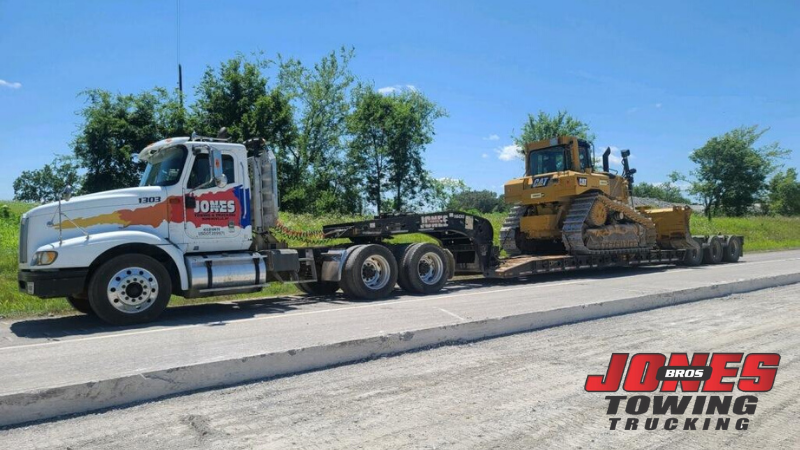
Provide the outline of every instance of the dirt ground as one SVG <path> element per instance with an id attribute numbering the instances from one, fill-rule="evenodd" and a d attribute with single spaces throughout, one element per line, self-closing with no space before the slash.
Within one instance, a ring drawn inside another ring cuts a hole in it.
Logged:
<path id="1" fill-rule="evenodd" d="M 800 284 L 679 306 L 461 345 L 444 347 L 243 386 L 194 394 L 97 414 L 0 431 L 0 448 L 14 449 L 33 448 L 182 449 L 186 448 L 343 449 L 399 448 L 403 449 L 658 448 L 800 448 L 800 367 Z M 732 413 L 729 431 L 609 430 L 605 394 L 584 392 L 585 376 L 604 372 L 612 352 L 778 352 L 782 357 L 774 389 L 759 396 L 758 406 L 747 431 L 737 431 L 732 424 L 740 417 Z"/>

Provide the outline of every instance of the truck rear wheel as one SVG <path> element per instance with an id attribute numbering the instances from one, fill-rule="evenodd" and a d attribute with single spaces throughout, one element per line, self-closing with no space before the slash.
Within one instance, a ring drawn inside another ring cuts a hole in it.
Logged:
<path id="1" fill-rule="evenodd" d="M 718 264 L 722 261 L 723 255 L 723 246 L 721 240 L 716 236 L 711 236 L 708 240 L 708 245 L 704 249 L 703 264 Z"/>
<path id="2" fill-rule="evenodd" d="M 397 263 L 392 253 L 385 247 L 375 244 L 357 245 L 347 259 L 342 274 L 340 286 L 345 294 L 350 297 L 362 299 L 378 299 L 386 297 L 391 293 L 397 283 L 398 271 Z"/>
<path id="3" fill-rule="evenodd" d="M 121 255 L 111 259 L 100 266 L 93 275 L 89 287 L 89 302 L 92 308 L 102 320 L 115 325 L 127 325 L 151 321 L 158 317 L 166 307 L 171 295 L 171 281 L 168 271 L 161 263 L 149 256 L 138 254 Z"/>
<path id="4" fill-rule="evenodd" d="M 738 237 L 730 236 L 727 241 L 727 244 L 724 249 L 723 254 L 723 261 L 731 263 L 737 263 L 742 253 L 742 246 L 741 242 Z"/>
<path id="5" fill-rule="evenodd" d="M 398 283 L 403 289 L 411 293 L 424 294 L 429 294 L 437 292 L 446 284 L 450 271 L 449 267 L 450 259 L 443 249 L 436 245 L 428 243 L 421 243 L 410 246 L 404 254 L 401 264 Z"/>
<path id="6" fill-rule="evenodd" d="M 79 298 L 75 296 L 69 296 L 65 298 L 71 306 L 77 311 L 81 313 L 90 315 L 94 315 L 94 312 L 91 308 L 88 298 Z"/>

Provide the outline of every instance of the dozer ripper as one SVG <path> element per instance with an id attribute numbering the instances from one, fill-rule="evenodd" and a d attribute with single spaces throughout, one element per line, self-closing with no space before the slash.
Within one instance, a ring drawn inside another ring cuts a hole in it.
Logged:
<path id="1" fill-rule="evenodd" d="M 687 250 L 695 259 L 701 251 L 701 244 L 690 235 L 689 224 L 691 210 L 687 205 L 664 208 L 635 207 L 632 203 L 633 176 L 637 171 L 629 166 L 629 150 L 621 151 L 622 174 L 613 173 L 609 167 L 610 148 L 603 153 L 602 170 L 595 170 L 592 146 L 587 141 L 574 137 L 559 137 L 526 144 L 524 149 L 526 176 L 512 180 L 505 185 L 505 200 L 515 205 L 501 228 L 500 237 L 501 246 L 509 256 L 524 255 L 620 255 L 656 249 Z"/>

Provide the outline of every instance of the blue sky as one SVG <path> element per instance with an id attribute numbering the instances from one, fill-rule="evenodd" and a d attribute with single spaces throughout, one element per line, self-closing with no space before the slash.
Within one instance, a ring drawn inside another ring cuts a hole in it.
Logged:
<path id="1" fill-rule="evenodd" d="M 450 116 L 437 122 L 435 142 L 425 152 L 428 166 L 435 176 L 460 178 L 473 188 L 502 191 L 503 182 L 522 173 L 521 162 L 499 158 L 530 112 L 566 110 L 590 124 L 598 147 L 631 148 L 640 181 L 661 182 L 671 170 L 690 171 L 688 153 L 711 137 L 741 125 L 757 124 L 772 127 L 763 142 L 776 141 L 795 151 L 787 166 L 800 166 L 800 5 L 795 1 L 558 2 L 337 1 L 333 2 L 181 1 L 181 60 L 186 88 L 194 87 L 207 64 L 215 65 L 238 52 L 280 53 L 311 63 L 341 45 L 356 47 L 353 73 L 379 87 L 413 86 L 447 109 Z M 176 86 L 176 1 L 86 1 L 40 2 L 0 0 L 0 156 L 0 200 L 13 197 L 12 181 L 24 170 L 39 168 L 56 154 L 67 153 L 80 121 L 75 113 L 83 105 L 78 93 L 86 88 L 100 88 L 123 93 L 137 92 L 157 86 Z"/>

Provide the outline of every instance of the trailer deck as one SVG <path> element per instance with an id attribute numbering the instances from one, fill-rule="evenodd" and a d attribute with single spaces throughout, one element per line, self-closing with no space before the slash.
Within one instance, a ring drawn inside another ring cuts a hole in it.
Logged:
<path id="1" fill-rule="evenodd" d="M 481 217 L 458 211 L 447 211 L 421 214 L 383 215 L 370 220 L 323 226 L 323 232 L 326 238 L 348 238 L 355 243 L 375 243 L 389 245 L 392 238 L 397 235 L 417 233 L 432 237 L 453 254 L 456 262 L 455 273 L 459 275 L 480 274 L 488 278 L 508 279 L 539 274 L 598 268 L 681 263 L 684 259 L 686 250 L 668 250 L 658 249 L 622 254 L 586 255 L 529 255 L 502 257 L 498 246 L 493 244 L 494 232 L 491 222 Z M 702 243 L 707 237 L 699 236 L 695 238 Z"/>

